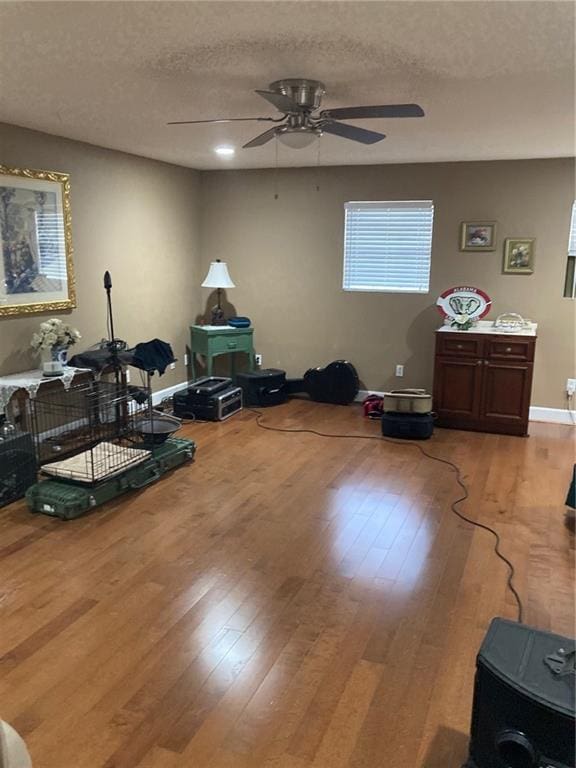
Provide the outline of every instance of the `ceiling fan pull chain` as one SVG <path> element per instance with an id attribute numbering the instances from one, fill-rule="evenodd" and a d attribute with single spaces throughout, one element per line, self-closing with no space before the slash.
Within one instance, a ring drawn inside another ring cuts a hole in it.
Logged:
<path id="1" fill-rule="evenodd" d="M 320 190 L 320 174 L 321 152 L 321 133 L 319 133 L 317 137 L 317 153 L 316 176 L 316 191 L 319 192 Z"/>
<path id="2" fill-rule="evenodd" d="M 277 138 L 274 142 L 275 152 L 275 159 L 274 182 L 274 199 L 277 200 L 279 199 L 278 182 L 278 142 Z"/>

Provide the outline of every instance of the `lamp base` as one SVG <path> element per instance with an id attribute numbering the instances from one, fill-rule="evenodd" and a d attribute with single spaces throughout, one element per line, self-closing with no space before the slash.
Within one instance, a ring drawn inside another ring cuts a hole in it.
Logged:
<path id="1" fill-rule="evenodd" d="M 215 305 L 211 312 L 211 319 L 210 321 L 211 325 L 225 325 L 226 323 L 224 317 L 224 313 L 221 307 Z"/>

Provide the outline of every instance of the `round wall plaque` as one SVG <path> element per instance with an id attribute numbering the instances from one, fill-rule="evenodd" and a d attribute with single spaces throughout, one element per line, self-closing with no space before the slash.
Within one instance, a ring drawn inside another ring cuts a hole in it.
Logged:
<path id="1" fill-rule="evenodd" d="M 466 286 L 459 286 L 448 289 L 439 296 L 436 303 L 440 311 L 444 316 L 453 318 L 458 315 L 467 315 L 472 319 L 477 320 L 483 318 L 489 311 L 492 303 L 490 297 L 482 290 L 474 287 Z"/>

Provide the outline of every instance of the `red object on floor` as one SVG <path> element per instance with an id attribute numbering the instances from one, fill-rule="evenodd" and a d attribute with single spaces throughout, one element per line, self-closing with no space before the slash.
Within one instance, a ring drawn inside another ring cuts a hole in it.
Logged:
<path id="1" fill-rule="evenodd" d="M 383 397 L 376 395 L 368 395 L 363 402 L 363 406 L 364 416 L 374 419 L 377 419 L 381 417 L 383 413 Z"/>

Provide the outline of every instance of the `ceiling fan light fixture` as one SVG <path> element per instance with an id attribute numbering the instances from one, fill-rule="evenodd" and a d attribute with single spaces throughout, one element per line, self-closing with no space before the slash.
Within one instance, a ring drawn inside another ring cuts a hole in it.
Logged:
<path id="1" fill-rule="evenodd" d="M 293 149 L 302 149 L 311 145 L 316 139 L 320 135 L 319 132 L 303 127 L 298 127 L 292 128 L 288 126 L 277 131 L 277 138 L 285 145 Z"/>

